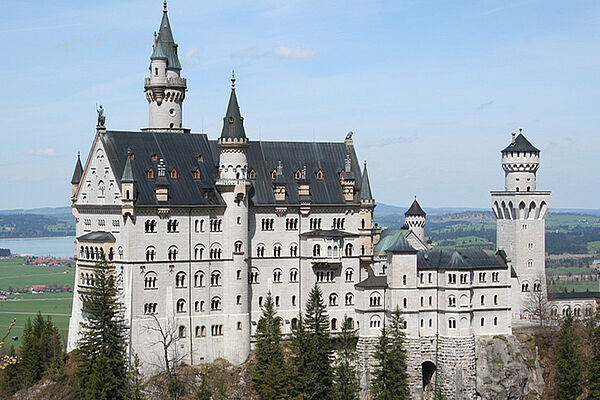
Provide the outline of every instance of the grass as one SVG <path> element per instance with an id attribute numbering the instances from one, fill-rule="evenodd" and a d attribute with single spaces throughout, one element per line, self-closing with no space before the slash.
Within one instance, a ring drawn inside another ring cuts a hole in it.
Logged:
<path id="1" fill-rule="evenodd" d="M 33 318 L 39 311 L 44 315 L 49 315 L 54 323 L 60 330 L 65 343 L 67 337 L 69 320 L 72 306 L 72 293 L 64 293 L 55 293 L 10 295 L 7 297 L 17 299 L 15 300 L 0 301 L 0 334 L 4 334 L 14 317 L 17 321 L 10 334 L 10 338 L 17 337 L 17 341 L 7 340 L 7 345 L 13 344 L 16 348 L 20 345 L 22 334 L 27 318 Z M 22 257 L 14 257 L 0 260 L 0 289 L 7 289 L 9 286 L 16 289 L 21 289 L 33 285 L 56 285 L 73 287 L 75 278 L 74 269 L 68 274 L 64 274 L 65 267 L 43 267 L 24 265 Z"/>
<path id="2" fill-rule="evenodd" d="M 567 281 L 561 280 L 557 284 L 548 286 L 548 290 L 551 292 L 563 292 L 566 286 L 568 292 L 570 292 L 574 289 L 577 292 L 595 291 L 599 291 L 599 283 L 596 281 L 581 282 L 571 281 Z"/>
<path id="3" fill-rule="evenodd" d="M 72 288 L 75 278 L 74 269 L 63 267 L 49 267 L 25 265 L 22 257 L 13 257 L 6 259 L 0 259 L 0 290 L 6 290 L 10 287 L 17 289 L 22 289 L 34 285 L 48 285 L 68 286 Z M 66 270 L 72 271 L 66 275 L 64 272 Z"/>
<path id="4" fill-rule="evenodd" d="M 592 252 L 596 252 L 596 253 L 600 252 L 600 241 L 591 241 L 587 243 L 587 245 L 588 251 Z"/>
<path id="5" fill-rule="evenodd" d="M 580 274 L 595 275 L 597 271 L 593 268 L 581 267 L 554 267 L 552 268 L 546 268 L 546 273 L 549 275 L 568 275 L 569 273 L 572 275 L 578 275 Z"/>

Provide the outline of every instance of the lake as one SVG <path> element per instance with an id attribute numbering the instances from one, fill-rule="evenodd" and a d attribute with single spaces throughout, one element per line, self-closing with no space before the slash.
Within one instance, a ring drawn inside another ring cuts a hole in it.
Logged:
<path id="1" fill-rule="evenodd" d="M 70 236 L 68 237 L 44 238 L 10 239 L 0 239 L 0 248 L 6 248 L 10 249 L 12 254 L 31 254 L 37 256 L 74 257 L 74 246 L 75 236 Z"/>

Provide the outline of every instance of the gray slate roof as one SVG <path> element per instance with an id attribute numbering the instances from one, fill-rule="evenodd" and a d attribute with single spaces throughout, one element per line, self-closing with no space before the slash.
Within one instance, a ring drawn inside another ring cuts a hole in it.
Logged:
<path id="1" fill-rule="evenodd" d="M 167 58 L 167 68 L 181 70 L 181 65 L 178 58 L 177 49 L 177 45 L 174 40 L 167 13 L 166 5 L 165 5 L 158 35 L 158 40 L 154 48 L 151 58 Z"/>
<path id="2" fill-rule="evenodd" d="M 481 249 L 477 248 L 466 248 L 468 249 L 454 250 L 437 249 L 425 250 L 420 250 L 417 255 L 417 266 L 418 270 L 429 269 L 464 270 L 481 269 L 506 269 L 508 266 L 499 255 L 490 255 Z"/>
<path id="3" fill-rule="evenodd" d="M 361 282 L 355 284 L 355 288 L 370 289 L 387 288 L 388 284 L 387 283 L 387 276 L 375 276 L 371 275 Z"/>
<path id="4" fill-rule="evenodd" d="M 421 207 L 415 198 L 409 209 L 405 212 L 405 216 L 426 216 L 426 214 Z"/>
<path id="5" fill-rule="evenodd" d="M 362 175 L 362 179 L 360 193 L 360 200 L 370 201 L 374 199 L 373 198 L 370 186 L 367 169 L 366 163 L 365 163 Z"/>
<path id="6" fill-rule="evenodd" d="M 184 134 L 180 133 L 108 131 L 100 136 L 116 178 L 121 181 L 127 158 L 127 149 L 131 149 L 135 157 L 132 168 L 136 181 L 136 205 L 158 205 L 155 194 L 158 160 L 164 159 L 167 173 L 166 178 L 169 185 L 169 205 L 220 205 L 224 203 L 214 187 L 217 177 L 217 167 L 220 151 L 216 140 L 210 141 L 205 134 Z M 344 167 L 346 154 L 350 154 L 353 170 L 358 171 L 358 161 L 353 148 L 348 148 L 343 142 L 335 143 L 295 142 L 259 142 L 251 141 L 248 150 L 248 167 L 255 170 L 256 178 L 252 180 L 249 195 L 250 205 L 276 204 L 271 174 L 281 159 L 283 166 L 283 176 L 286 187 L 286 198 L 284 204 L 299 204 L 298 185 L 295 175 L 296 170 L 306 166 L 311 195 L 312 204 L 331 205 L 345 204 L 338 172 Z M 154 171 L 156 179 L 146 179 L 146 173 L 152 167 Z M 315 173 L 309 172 L 320 170 L 325 174 L 323 180 L 317 180 Z M 201 179 L 193 180 L 193 170 L 200 169 Z M 215 195 L 206 198 L 202 195 L 206 189 L 214 191 Z M 174 167 L 177 172 L 177 179 L 171 179 L 169 173 Z M 150 159 L 155 153 L 157 162 Z M 199 156 L 203 156 L 203 161 L 198 161 Z M 354 203 L 359 204 L 358 195 Z"/>
<path id="7" fill-rule="evenodd" d="M 232 88 L 226 114 L 223 120 L 223 126 L 221 134 L 222 139 L 230 138 L 245 139 L 246 137 L 245 131 L 243 123 L 243 119 L 240 112 L 236 94 L 234 86 Z M 232 78 L 232 83 L 235 81 Z"/>
<path id="8" fill-rule="evenodd" d="M 95 242 L 115 242 L 115 237 L 110 232 L 106 232 L 94 231 L 96 232 L 91 232 L 81 236 L 76 239 L 82 241 Z"/>
<path id="9" fill-rule="evenodd" d="M 552 293 L 548 293 L 549 300 L 554 300 L 585 299 L 600 299 L 600 292 L 566 292 Z"/>
<path id="10" fill-rule="evenodd" d="M 71 184 L 79 184 L 82 176 L 83 174 L 83 169 L 80 157 L 80 156 L 79 152 L 78 155 L 77 160 L 74 172 L 71 180 Z"/>
<path id="11" fill-rule="evenodd" d="M 515 139 L 515 142 L 506 147 L 502 152 L 520 151 L 531 152 L 539 152 L 540 150 L 533 146 L 525 137 L 521 132 Z"/>

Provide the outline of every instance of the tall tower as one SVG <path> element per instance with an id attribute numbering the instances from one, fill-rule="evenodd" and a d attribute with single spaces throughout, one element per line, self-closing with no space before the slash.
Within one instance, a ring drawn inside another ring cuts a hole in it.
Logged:
<path id="1" fill-rule="evenodd" d="M 425 233 L 424 229 L 426 222 L 426 214 L 421 207 L 417 201 L 415 196 L 415 198 L 409 209 L 405 213 L 405 222 L 409 229 L 413 231 L 421 241 L 425 245 Z"/>
<path id="2" fill-rule="evenodd" d="M 491 191 L 492 208 L 497 220 L 497 248 L 504 251 L 516 275 L 516 281 L 513 281 L 512 294 L 512 307 L 513 319 L 528 315 L 527 304 L 532 291 L 546 291 L 545 266 L 545 221 L 550 205 L 550 191 L 536 191 L 536 173 L 538 169 L 540 160 L 540 151 L 531 144 L 521 132 L 518 136 L 513 133 L 511 143 L 501 151 L 502 157 L 502 166 L 505 173 L 505 191 Z"/>
<path id="3" fill-rule="evenodd" d="M 150 77 L 145 78 L 145 92 L 149 105 L 149 127 L 141 130 L 150 131 L 179 132 L 190 132 L 182 127 L 182 105 L 187 87 L 186 79 L 180 76 L 181 68 L 177 53 L 178 47 L 174 40 L 167 13 L 167 4 L 165 0 L 163 14 L 158 34 L 154 33 L 154 41 L 150 67 Z"/>
<path id="4" fill-rule="evenodd" d="M 247 150 L 249 145 L 245 132 L 235 90 L 235 79 L 232 75 L 232 87 L 227 111 L 223 121 L 223 129 L 218 144 L 220 150 L 219 167 L 219 176 L 216 183 L 218 189 L 226 205 L 223 217 L 224 225 L 224 231 L 228 232 L 227 239 L 222 245 L 224 253 L 228 257 L 232 254 L 232 261 L 226 263 L 223 269 L 223 284 L 224 344 L 224 354 L 225 358 L 235 363 L 245 362 L 250 352 L 250 297 L 248 281 L 248 264 L 247 260 L 249 251 L 248 218 L 248 201 L 247 194 L 250 183 L 247 174 Z"/>

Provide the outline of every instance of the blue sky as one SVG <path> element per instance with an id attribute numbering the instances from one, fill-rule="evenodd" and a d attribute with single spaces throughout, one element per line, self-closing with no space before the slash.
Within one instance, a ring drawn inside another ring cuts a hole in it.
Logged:
<path id="1" fill-rule="evenodd" d="M 367 160 L 373 191 L 378 202 L 407 206 L 416 194 L 424 207 L 489 207 L 489 191 L 504 188 L 499 151 L 510 142 L 510 133 L 522 128 L 532 143 L 542 150 L 542 165 L 538 173 L 538 189 L 553 190 L 553 207 L 599 208 L 600 124 L 599 102 L 600 88 L 600 1 L 324 1 L 267 0 L 214 2 L 177 0 L 169 2 L 169 14 L 189 90 L 184 105 L 184 125 L 217 138 L 228 100 L 231 69 L 236 68 L 238 96 L 249 139 L 341 141 L 352 129 L 359 158 Z M 147 125 L 147 102 L 143 93 L 143 78 L 147 75 L 153 35 L 161 19 L 162 0 L 90 2 L 72 1 L 4 1 L 0 72 L 3 76 L 0 100 L 0 209 L 69 205 L 71 175 L 78 150 L 86 157 L 95 132 L 97 102 L 105 107 L 108 129 L 134 130 Z"/>

